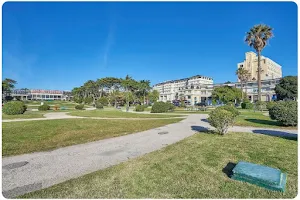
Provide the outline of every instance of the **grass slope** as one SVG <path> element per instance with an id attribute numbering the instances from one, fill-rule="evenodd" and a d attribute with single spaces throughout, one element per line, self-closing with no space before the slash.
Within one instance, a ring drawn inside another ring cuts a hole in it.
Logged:
<path id="1" fill-rule="evenodd" d="M 231 133 L 225 136 L 201 133 L 188 138 L 178 143 L 169 146 L 163 149 L 109 168 L 58 184 L 49 188 L 24 195 L 21 198 L 200 198 L 294 198 L 297 194 L 297 141 L 289 140 L 270 136 L 245 133 Z M 285 193 L 271 191 L 243 182 L 232 180 L 223 172 L 223 168 L 230 162 L 236 163 L 241 160 L 266 165 L 280 169 L 288 174 L 286 189 Z"/>
<path id="2" fill-rule="evenodd" d="M 113 120 L 79 119 L 65 119 L 61 120 L 30 121 L 18 122 L 12 122 L 2 123 L 2 155 L 5 156 L 29 153 L 39 151 L 44 151 L 66 146 L 89 142 L 129 134 L 154 128 L 181 121 L 181 119 L 148 120 L 147 121 L 137 120 L 132 120 L 128 121 L 124 120 Z"/>

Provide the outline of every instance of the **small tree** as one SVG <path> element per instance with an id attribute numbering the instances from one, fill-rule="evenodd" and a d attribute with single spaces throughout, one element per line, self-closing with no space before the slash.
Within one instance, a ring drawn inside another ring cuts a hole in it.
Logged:
<path id="1" fill-rule="evenodd" d="M 229 111 L 222 109 L 216 109 L 210 112 L 208 120 L 210 125 L 216 128 L 216 132 L 219 134 L 223 135 L 227 133 L 228 131 L 229 126 L 230 126 L 233 124 L 234 120 L 234 115 Z"/>
<path id="2" fill-rule="evenodd" d="M 277 97 L 278 100 L 296 100 L 298 95 L 298 91 L 297 76 L 286 76 L 280 80 L 280 83 L 276 85 L 275 90 Z"/>

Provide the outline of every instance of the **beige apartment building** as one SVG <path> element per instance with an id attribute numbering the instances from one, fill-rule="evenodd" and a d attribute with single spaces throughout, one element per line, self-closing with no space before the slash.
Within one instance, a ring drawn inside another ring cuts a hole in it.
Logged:
<path id="1" fill-rule="evenodd" d="M 281 66 L 272 60 L 266 57 L 262 56 L 261 57 L 261 68 L 262 66 L 261 80 L 266 80 L 273 79 L 282 78 L 282 70 Z M 252 52 L 246 52 L 245 55 L 245 59 L 244 61 L 237 64 L 238 69 L 239 68 L 243 68 L 249 71 L 251 75 L 249 79 L 249 81 L 252 81 L 257 80 L 257 76 L 258 60 L 256 53 Z M 239 78 L 238 81 L 239 82 L 240 82 Z"/>

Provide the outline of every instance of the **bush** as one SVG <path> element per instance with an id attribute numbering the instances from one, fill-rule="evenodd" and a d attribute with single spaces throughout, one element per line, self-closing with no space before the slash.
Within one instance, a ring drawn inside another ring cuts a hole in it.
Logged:
<path id="1" fill-rule="evenodd" d="M 139 112 L 143 112 L 145 108 L 143 105 L 138 105 L 135 107 L 135 111 Z"/>
<path id="2" fill-rule="evenodd" d="M 216 108 L 217 109 L 221 109 L 226 110 L 232 113 L 234 117 L 237 117 L 240 113 L 239 112 L 235 107 L 226 105 L 225 106 L 221 106 Z"/>
<path id="3" fill-rule="evenodd" d="M 245 102 L 241 103 L 242 110 L 243 109 L 252 109 L 253 108 L 253 104 L 250 102 Z"/>
<path id="4" fill-rule="evenodd" d="M 271 108 L 273 108 L 274 104 L 275 105 L 277 104 L 273 101 L 269 101 L 271 102 L 267 102 L 266 107 L 269 111 Z"/>
<path id="5" fill-rule="evenodd" d="M 99 101 L 96 101 L 95 104 L 96 109 L 103 109 L 104 108 L 103 104 Z"/>
<path id="6" fill-rule="evenodd" d="M 176 108 L 175 107 L 173 104 L 169 103 L 159 102 L 155 102 L 151 109 L 151 113 L 162 113 L 170 111 L 172 111 Z"/>
<path id="7" fill-rule="evenodd" d="M 266 102 L 260 101 L 259 101 L 255 102 L 254 106 L 255 105 L 254 109 L 257 110 L 262 111 L 266 109 Z"/>
<path id="8" fill-rule="evenodd" d="M 108 104 L 108 99 L 106 97 L 102 97 L 98 99 L 97 102 L 101 103 L 103 106 L 107 106 Z"/>
<path id="9" fill-rule="evenodd" d="M 87 104 L 91 104 L 93 102 L 93 98 L 91 97 L 88 97 L 84 98 L 84 103 Z"/>
<path id="10" fill-rule="evenodd" d="M 211 111 L 209 115 L 208 121 L 210 125 L 216 128 L 216 132 L 219 134 L 223 135 L 227 133 L 228 131 L 229 126 L 230 126 L 233 124 L 234 120 L 234 116 L 231 112 L 224 109 L 216 109 L 212 111 Z"/>
<path id="11" fill-rule="evenodd" d="M 276 120 L 282 123 L 283 125 L 288 126 L 296 126 L 298 121 L 297 110 L 297 102 L 295 101 L 279 101 L 281 102 L 276 102 L 274 106 L 270 109 L 269 110 L 269 115 L 271 119 Z"/>
<path id="12" fill-rule="evenodd" d="M 80 105 L 77 105 L 76 104 L 75 109 L 79 110 L 83 110 L 84 106 L 83 104 L 78 104 Z"/>
<path id="13" fill-rule="evenodd" d="M 2 112 L 8 115 L 13 115 L 22 114 L 26 111 L 27 107 L 23 102 L 19 101 L 11 101 L 9 102 L 5 104 L 4 104 Z"/>
<path id="14" fill-rule="evenodd" d="M 175 107 L 172 103 L 168 102 L 166 103 L 167 111 L 174 111 Z"/>
<path id="15" fill-rule="evenodd" d="M 42 105 L 41 104 L 38 108 L 39 111 L 46 111 L 50 109 L 50 106 L 46 104 Z"/>

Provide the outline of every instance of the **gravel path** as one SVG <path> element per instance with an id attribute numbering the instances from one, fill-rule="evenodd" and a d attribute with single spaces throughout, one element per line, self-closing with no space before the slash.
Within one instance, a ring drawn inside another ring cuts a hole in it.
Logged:
<path id="1" fill-rule="evenodd" d="M 165 147 L 167 145 L 172 144 L 192 135 L 198 131 L 212 129 L 206 121 L 207 114 L 192 114 L 180 122 L 149 130 L 133 134 L 98 141 L 89 143 L 66 147 L 46 152 L 39 152 L 9 157 L 2 158 L 2 185 L 3 195 L 7 198 L 15 197 L 19 195 L 51 186 L 55 184 L 93 172 L 125 161 Z M 297 130 L 282 130 L 261 128 L 249 127 L 232 127 L 230 131 L 246 132 L 279 136 L 290 137 L 297 137 Z"/>

